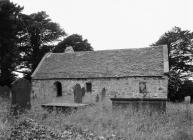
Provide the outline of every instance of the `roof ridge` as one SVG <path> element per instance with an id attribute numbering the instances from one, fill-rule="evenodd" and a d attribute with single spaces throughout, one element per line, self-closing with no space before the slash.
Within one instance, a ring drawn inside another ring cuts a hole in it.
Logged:
<path id="1" fill-rule="evenodd" d="M 147 49 L 157 47 L 155 46 L 146 46 L 148 47 L 136 48 L 130 48 L 116 49 L 102 50 L 88 51 L 76 51 L 70 54 L 83 53 L 90 53 L 103 52 L 112 52 L 121 51 L 130 50 L 134 50 Z M 51 54 L 67 54 L 65 52 L 59 53 L 55 53 L 51 52 Z M 159 47 L 161 46 L 163 45 L 159 45 Z"/>

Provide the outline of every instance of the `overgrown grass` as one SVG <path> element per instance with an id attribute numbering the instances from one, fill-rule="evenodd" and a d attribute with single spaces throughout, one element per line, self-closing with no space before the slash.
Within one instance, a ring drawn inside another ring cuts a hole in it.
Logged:
<path id="1" fill-rule="evenodd" d="M 10 133 L 10 128 L 12 127 L 13 121 L 12 122 L 10 117 L 12 116 L 9 115 L 10 109 L 10 100 L 6 99 L 4 99 L 0 98 L 0 139 L 3 139 L 7 137 Z"/>
<path id="2" fill-rule="evenodd" d="M 167 112 L 163 114 L 155 114 L 150 115 L 144 112 L 135 112 L 131 110 L 122 110 L 112 111 L 111 103 L 107 102 L 102 103 L 73 112 L 70 114 L 60 113 L 54 112 L 50 113 L 40 107 L 38 99 L 32 102 L 32 109 L 19 117 L 18 122 L 24 118 L 29 118 L 33 119 L 39 123 L 48 126 L 52 127 L 56 129 L 62 130 L 68 125 L 74 126 L 83 130 L 88 130 L 93 132 L 99 136 L 104 137 L 114 136 L 119 137 L 125 137 L 132 140 L 176 140 L 193 140 L 193 124 L 192 122 L 193 116 L 192 117 L 193 108 L 191 104 L 187 111 L 186 104 L 182 103 L 167 103 Z M 6 112 L 2 115 L 1 113 L 0 120 L 1 124 L 0 129 L 1 135 L 6 135 L 9 131 L 13 124 L 13 119 L 12 120 Z M 4 108 L 8 102 L 4 103 L 3 100 L 0 104 L 2 110 L 9 110 Z M 16 118 L 14 120 L 16 123 Z"/>

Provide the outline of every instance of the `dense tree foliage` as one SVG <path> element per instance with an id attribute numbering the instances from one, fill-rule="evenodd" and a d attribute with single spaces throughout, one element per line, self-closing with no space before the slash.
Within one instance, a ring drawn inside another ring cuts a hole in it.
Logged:
<path id="1" fill-rule="evenodd" d="M 67 37 L 57 45 L 54 45 L 55 43 L 60 41 L 66 34 L 62 28 L 56 23 L 51 21 L 48 15 L 44 11 L 35 13 L 28 15 L 21 13 L 24 8 L 12 3 L 8 2 L 0 2 L 0 73 L 1 71 L 0 80 L 0 85 L 9 85 L 15 78 L 14 72 L 19 72 L 23 73 L 29 77 L 35 69 L 42 58 L 45 54 L 45 53 L 53 51 L 58 52 L 63 52 L 67 46 L 73 46 L 75 51 L 89 51 L 94 50 L 85 38 L 84 40 L 81 35 L 75 34 Z"/>
<path id="2" fill-rule="evenodd" d="M 182 30 L 182 29 L 178 27 L 174 27 L 172 30 L 167 32 L 159 38 L 159 40 L 155 43 L 152 45 L 163 45 L 167 44 L 169 53 L 169 71 L 170 69 L 169 76 L 169 93 L 170 93 L 169 97 L 174 95 L 171 94 L 177 94 L 182 84 L 182 79 L 187 78 L 188 78 L 191 73 L 193 70 L 193 63 L 192 65 L 193 59 L 193 33 L 187 30 Z"/>
<path id="3" fill-rule="evenodd" d="M 23 15 L 19 18 L 21 19 L 20 26 L 20 40 L 18 44 L 21 56 L 21 58 L 20 62 L 22 62 L 18 68 L 20 69 L 22 68 L 26 68 L 30 70 L 30 74 L 34 71 L 41 59 L 45 54 L 46 53 L 52 50 L 53 46 L 53 42 L 58 40 L 61 37 L 65 35 L 65 33 L 60 27 L 57 23 L 52 22 L 48 15 L 44 12 L 37 12 L 39 13 L 34 13 L 30 15 Z"/>
<path id="4" fill-rule="evenodd" d="M 191 96 L 191 103 L 193 103 L 193 81 L 191 80 L 185 80 L 182 85 L 180 93 L 181 93 L 186 96 Z"/>
<path id="5" fill-rule="evenodd" d="M 0 83 L 2 85 L 10 85 L 10 83 L 14 80 L 15 76 L 13 72 L 14 71 L 16 67 L 16 63 L 15 62 L 17 61 L 19 52 L 18 51 L 16 45 L 17 45 L 17 41 L 18 27 L 17 28 L 18 22 L 18 18 L 23 8 L 15 4 L 7 2 L 0 2 L 0 72 L 1 70 Z"/>
<path id="6" fill-rule="evenodd" d="M 46 54 L 44 53 L 50 52 L 54 50 L 54 52 L 63 52 L 67 46 L 73 46 L 75 51 L 89 51 L 94 49 L 90 45 L 87 40 L 82 38 L 82 36 L 75 34 L 67 37 L 56 46 L 54 44 L 59 41 L 60 38 L 65 36 L 67 34 L 60 27 L 57 23 L 52 22 L 48 15 L 44 11 L 27 15 L 21 13 L 22 9 L 21 7 L 9 2 L 1 3 L 0 12 L 0 50 L 1 48 L 0 55 L 0 69 L 1 71 L 0 84 L 10 84 L 14 79 L 14 72 L 21 72 L 25 74 L 29 77 L 35 69 L 42 58 Z"/>
<path id="7" fill-rule="evenodd" d="M 73 34 L 67 37 L 62 41 L 57 44 L 59 45 L 56 45 L 53 51 L 54 52 L 58 53 L 60 52 L 64 52 L 66 48 L 66 47 L 71 46 L 73 47 L 74 51 L 93 51 L 93 49 L 91 45 L 89 44 L 87 39 L 83 39 L 81 35 L 75 34 Z"/>
<path id="8" fill-rule="evenodd" d="M 187 30 L 182 30 L 182 29 L 178 27 L 174 27 L 171 31 L 169 31 L 162 36 L 160 38 L 154 45 L 163 45 L 167 44 L 168 45 L 169 53 L 169 59 L 170 71 L 175 71 L 181 74 L 183 74 L 185 71 L 186 73 L 192 71 L 192 65 L 191 63 L 193 59 L 193 33 Z"/>

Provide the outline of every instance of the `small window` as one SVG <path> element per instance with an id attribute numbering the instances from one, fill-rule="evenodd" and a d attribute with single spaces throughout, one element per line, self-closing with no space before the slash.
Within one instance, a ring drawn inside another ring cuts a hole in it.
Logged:
<path id="1" fill-rule="evenodd" d="M 86 82 L 86 90 L 87 92 L 91 92 L 92 90 L 92 85 L 89 81 L 87 84 Z"/>
<path id="2" fill-rule="evenodd" d="M 56 96 L 58 97 L 62 96 L 62 84 L 61 83 L 57 81 L 57 82 L 54 83 L 54 84 L 56 87 L 56 93 L 57 91 Z"/>

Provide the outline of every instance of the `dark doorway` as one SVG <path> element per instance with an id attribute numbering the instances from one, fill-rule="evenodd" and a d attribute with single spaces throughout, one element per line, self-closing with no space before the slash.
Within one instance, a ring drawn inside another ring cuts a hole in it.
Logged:
<path id="1" fill-rule="evenodd" d="M 87 82 L 89 83 L 86 83 L 86 90 L 87 92 L 91 92 L 92 90 L 92 86 L 91 82 Z"/>
<path id="2" fill-rule="evenodd" d="M 57 81 L 57 82 L 54 83 L 54 84 L 56 87 L 57 95 L 55 96 L 59 97 L 62 96 L 62 84 L 61 83 Z"/>

